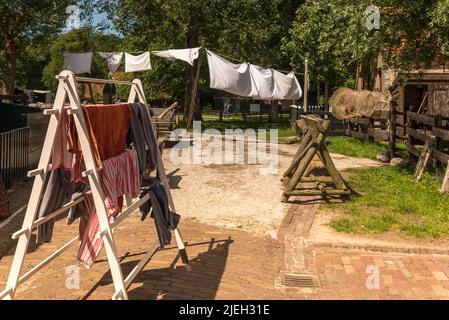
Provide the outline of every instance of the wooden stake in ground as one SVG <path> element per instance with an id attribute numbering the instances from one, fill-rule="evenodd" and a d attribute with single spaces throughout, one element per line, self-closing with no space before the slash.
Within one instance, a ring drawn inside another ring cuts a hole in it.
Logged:
<path id="1" fill-rule="evenodd" d="M 421 152 L 418 162 L 415 169 L 414 175 L 414 179 L 417 181 L 421 180 L 423 174 L 427 165 L 433 150 L 432 144 L 429 138 L 425 143 L 424 147 Z"/>
<path id="2" fill-rule="evenodd" d="M 443 182 L 442 187 L 440 191 L 443 193 L 449 193 L 449 160 L 448 162 L 445 175 Z"/>

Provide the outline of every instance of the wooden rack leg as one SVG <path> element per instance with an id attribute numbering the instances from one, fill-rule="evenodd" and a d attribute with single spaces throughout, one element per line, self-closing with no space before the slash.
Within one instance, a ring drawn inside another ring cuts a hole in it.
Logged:
<path id="1" fill-rule="evenodd" d="M 5 299 L 13 299 L 16 291 L 25 256 L 29 245 L 33 224 L 37 213 L 44 187 L 48 168 L 50 161 L 51 150 L 54 142 L 57 130 L 60 113 L 51 116 L 47 133 L 44 141 L 42 154 L 38 165 L 38 169 L 41 169 L 41 173 L 35 176 L 29 203 L 26 211 L 22 229 L 27 229 L 28 231 L 22 234 L 19 238 L 16 248 L 6 286 L 10 290 Z M 67 95 L 60 80 L 58 87 L 58 92 L 55 98 L 54 109 L 62 110 Z"/>
<path id="2" fill-rule="evenodd" d="M 107 214 L 107 210 L 104 200 L 104 196 L 100 182 L 98 173 L 87 133 L 87 128 L 83 114 L 79 97 L 76 90 L 76 85 L 73 73 L 67 73 L 67 79 L 64 85 L 70 101 L 71 109 L 75 110 L 74 117 L 75 126 L 78 133 L 86 168 L 86 172 L 89 172 L 88 177 L 91 188 L 99 222 L 100 230 L 106 231 L 105 235 L 102 239 L 104 244 L 115 288 L 115 292 L 121 292 L 121 299 L 128 299 L 121 267 L 119 262 L 112 231 Z"/>

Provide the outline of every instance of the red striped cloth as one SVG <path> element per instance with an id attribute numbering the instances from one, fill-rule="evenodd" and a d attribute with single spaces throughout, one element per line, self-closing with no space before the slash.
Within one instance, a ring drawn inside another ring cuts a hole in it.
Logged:
<path id="1" fill-rule="evenodd" d="M 137 151 L 127 149 L 120 155 L 103 161 L 103 166 L 101 184 L 105 198 L 105 203 L 109 220 L 112 222 L 117 215 L 122 211 L 123 195 L 127 194 L 131 194 L 133 198 L 138 197 L 140 190 L 140 184 Z M 80 236 L 81 242 L 78 254 L 78 261 L 85 264 L 90 267 L 94 262 L 98 254 L 102 247 L 102 239 L 97 237 L 97 232 L 100 231 L 98 218 L 91 194 L 86 202 L 86 213 L 81 220 L 80 225 Z"/>

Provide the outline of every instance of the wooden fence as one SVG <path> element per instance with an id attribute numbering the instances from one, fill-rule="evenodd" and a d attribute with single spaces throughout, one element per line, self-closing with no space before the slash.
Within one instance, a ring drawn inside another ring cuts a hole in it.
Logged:
<path id="1" fill-rule="evenodd" d="M 358 117 L 352 118 L 347 121 L 347 128 L 346 135 L 356 138 L 360 140 L 371 142 L 376 141 L 385 142 L 389 140 L 388 119 L 384 114 L 381 114 L 370 117 Z"/>
<path id="2" fill-rule="evenodd" d="M 26 178 L 29 164 L 29 127 L 25 127 L 1 133 L 0 134 L 0 173 L 6 189 L 9 189 Z"/>
<path id="3" fill-rule="evenodd" d="M 409 154 L 414 157 L 419 157 L 422 149 L 427 141 L 432 147 L 431 158 L 437 163 L 439 163 L 445 166 L 449 160 L 449 118 L 444 118 L 440 116 L 430 116 L 408 111 L 407 114 L 407 119 L 408 119 L 406 131 L 407 135 L 407 150 Z"/>

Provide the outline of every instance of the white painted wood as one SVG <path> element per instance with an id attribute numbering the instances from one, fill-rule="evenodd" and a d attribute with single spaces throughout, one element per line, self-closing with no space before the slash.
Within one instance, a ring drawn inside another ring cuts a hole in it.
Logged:
<path id="1" fill-rule="evenodd" d="M 48 128 L 44 142 L 38 168 L 45 168 L 43 174 L 37 175 L 34 181 L 29 201 L 24 218 L 22 229 L 31 229 L 37 213 L 39 204 L 43 193 L 43 189 L 47 173 L 48 166 L 50 162 L 52 148 L 55 138 L 61 113 L 59 111 L 58 115 L 51 115 Z M 25 233 L 19 238 L 7 282 L 6 286 L 11 289 L 5 298 L 8 299 L 13 299 L 15 294 L 20 274 L 28 247 L 30 239 L 30 233 Z M 62 110 L 67 94 L 64 89 L 62 80 L 60 81 L 54 103 L 53 109 Z"/>
<path id="2" fill-rule="evenodd" d="M 136 78 L 132 83 L 124 81 L 106 80 L 77 77 L 70 71 L 63 71 L 56 77 L 59 81 L 58 88 L 53 108 L 46 111 L 45 114 L 51 116 L 38 168 L 29 172 L 35 178 L 29 202 L 26 211 L 22 228 L 13 235 L 19 239 L 5 290 L 0 293 L 0 299 L 13 299 L 18 285 L 22 283 L 60 255 L 78 240 L 78 236 L 74 238 L 20 277 L 21 270 L 29 243 L 32 230 L 66 211 L 84 200 L 83 196 L 64 205 L 45 217 L 35 220 L 42 196 L 51 157 L 51 153 L 62 111 L 68 97 L 70 104 L 67 112 L 73 116 L 85 162 L 86 170 L 82 175 L 88 177 L 99 221 L 101 233 L 112 275 L 115 291 L 113 299 L 128 299 L 127 289 L 133 280 L 148 262 L 160 246 L 159 240 L 154 244 L 124 280 L 113 237 L 114 228 L 140 206 L 144 202 L 149 200 L 149 194 L 132 204 L 116 218 L 113 224 L 109 222 L 99 175 L 93 154 L 81 105 L 76 86 L 76 82 L 109 83 L 131 85 L 129 102 L 139 101 L 147 105 L 141 81 Z M 159 175 L 162 183 L 166 189 L 171 209 L 175 211 L 174 204 L 159 149 L 157 149 L 157 162 Z M 184 243 L 180 232 L 177 228 L 174 232 L 179 249 L 185 251 Z M 153 133 L 157 140 L 157 133 Z"/>
<path id="3" fill-rule="evenodd" d="M 60 248 L 52 254 L 43 260 L 27 272 L 22 276 L 20 278 L 18 282 L 20 284 L 26 281 L 27 280 L 33 275 L 44 267 L 55 259 L 70 247 L 72 244 L 77 242 L 79 238 L 77 235 L 76 237 L 71 240 L 65 244 Z"/>
<path id="4" fill-rule="evenodd" d="M 100 180 L 87 131 L 87 128 L 84 117 L 83 112 L 77 112 L 74 116 L 75 125 L 77 130 L 87 172 L 90 173 L 88 177 L 92 192 L 100 227 L 103 230 L 107 230 L 107 236 L 103 237 L 103 242 L 106 252 L 112 275 L 115 291 L 121 291 L 123 299 L 128 299 L 127 293 L 124 287 L 124 280 L 113 238 L 112 230 L 109 223 L 106 206 L 104 200 L 105 199 L 100 182 Z M 76 85 L 74 75 L 70 72 L 68 80 L 64 84 L 70 101 L 71 109 L 81 111 L 81 103 L 76 89 Z"/>
<path id="5" fill-rule="evenodd" d="M 60 110 L 54 109 L 47 109 L 43 111 L 43 114 L 46 115 L 57 115 L 59 111 Z"/>
<path id="6" fill-rule="evenodd" d="M 156 241 L 147 252 L 145 255 L 138 263 L 128 275 L 125 280 L 125 288 L 128 289 L 135 277 L 138 275 L 158 249 L 159 249 L 160 245 L 159 241 Z"/>
<path id="7" fill-rule="evenodd" d="M 40 168 L 39 169 L 31 170 L 27 173 L 27 176 L 31 178 L 32 177 L 36 177 L 34 176 L 40 175 L 44 173 L 44 169 Z"/>
<path id="8" fill-rule="evenodd" d="M 23 228 L 19 230 L 12 234 L 11 238 L 14 240 L 17 240 L 21 235 L 25 235 L 25 234 L 30 232 L 30 229 L 29 229 L 25 227 L 26 228 Z"/>
<path id="9" fill-rule="evenodd" d="M 6 289 L 1 292 L 0 293 L 0 299 L 5 299 L 6 297 L 11 295 L 12 293 L 12 289 L 8 287 Z"/>
<path id="10" fill-rule="evenodd" d="M 0 229 L 4 227 L 10 223 L 14 218 L 16 216 L 23 211 L 26 210 L 27 206 L 28 205 L 24 205 L 5 220 L 0 224 Z"/>
<path id="11" fill-rule="evenodd" d="M 82 196 L 74 200 L 69 202 L 65 204 L 60 208 L 47 215 L 44 217 L 37 219 L 33 224 L 33 230 L 39 226 L 54 218 L 70 209 L 71 208 L 75 206 L 84 201 L 84 196 Z"/>
<path id="12" fill-rule="evenodd" d="M 123 221 L 132 213 L 136 210 L 143 204 L 151 198 L 148 194 L 143 197 L 129 206 L 126 210 L 119 214 L 111 224 L 111 228 L 115 228 Z"/>

